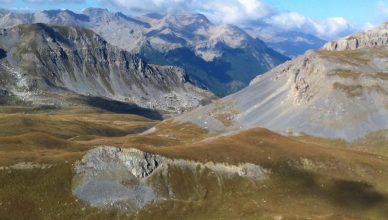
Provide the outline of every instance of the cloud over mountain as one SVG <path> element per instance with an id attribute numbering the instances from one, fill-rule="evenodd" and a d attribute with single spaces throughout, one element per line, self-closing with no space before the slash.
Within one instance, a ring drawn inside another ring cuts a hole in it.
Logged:
<path id="1" fill-rule="evenodd" d="M 265 3 L 261 0 L 186 0 L 108 0 L 103 3 L 112 6 L 118 9 L 124 10 L 131 13 L 169 12 L 185 10 L 204 14 L 213 21 L 219 23 L 243 24 L 254 21 L 261 20 L 269 24 L 274 25 L 285 30 L 294 30 L 301 31 L 316 35 L 322 38 L 330 39 L 336 37 L 345 33 L 349 33 L 354 30 L 347 20 L 342 17 L 332 17 L 322 20 L 315 20 L 295 12 L 285 11 L 281 11 L 275 8 L 271 5 Z"/>
<path id="2" fill-rule="evenodd" d="M 129 14 L 141 14 L 154 12 L 163 13 L 178 11 L 187 11 L 204 14 L 212 21 L 216 23 L 241 24 L 250 24 L 260 22 L 266 24 L 275 26 L 286 31 L 296 31 L 314 35 L 327 40 L 336 38 L 364 28 L 359 25 L 352 25 L 343 17 L 328 17 L 324 19 L 314 19 L 293 11 L 289 11 L 281 10 L 263 0 L 92 0 L 22 0 L 19 2 L 35 3 L 39 4 L 44 3 L 50 3 L 54 4 L 61 3 L 76 3 L 83 4 L 88 6 L 96 4 L 96 1 L 102 6 L 125 12 Z M 388 11 L 385 0 L 381 0 L 378 5 L 380 13 L 386 15 Z M 0 3 L 13 3 L 19 1 L 13 0 L 0 0 Z M 372 27 L 369 23 L 363 26 Z"/>

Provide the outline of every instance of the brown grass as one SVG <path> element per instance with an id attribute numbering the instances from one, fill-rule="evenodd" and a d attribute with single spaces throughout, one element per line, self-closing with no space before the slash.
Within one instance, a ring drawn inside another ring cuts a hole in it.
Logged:
<path id="1" fill-rule="evenodd" d="M 253 185 L 235 180 L 226 181 L 218 188 L 212 189 L 213 185 L 218 180 L 205 179 L 205 183 L 210 192 L 216 194 L 199 200 L 199 204 L 193 203 L 165 203 L 153 206 L 141 213 L 151 219 L 164 214 L 172 218 L 176 217 L 177 209 L 191 210 L 183 215 L 189 219 L 214 218 L 219 217 L 237 219 L 272 219 L 276 216 L 282 216 L 286 219 L 336 219 L 335 217 L 346 219 L 380 219 L 387 214 L 388 173 L 384 171 L 388 166 L 388 161 L 386 157 L 376 155 L 345 148 L 344 142 L 338 141 L 314 141 L 310 139 L 303 141 L 282 136 L 265 129 L 252 129 L 235 135 L 206 140 L 183 146 L 164 148 L 142 148 L 145 150 L 173 158 L 183 158 L 191 160 L 224 162 L 234 164 L 248 162 L 262 165 L 272 171 L 270 179 L 261 185 Z M 306 170 L 300 164 L 301 159 L 307 159 L 317 164 L 325 164 L 321 168 Z M 185 178 L 179 181 L 184 190 L 194 188 L 185 185 Z M 164 210 L 175 210 L 166 214 Z M 222 191 L 217 194 L 217 189 Z M 186 178 L 193 180 L 197 178 Z"/>
<path id="2" fill-rule="evenodd" d="M 369 51 L 367 52 L 366 53 L 366 49 L 361 49 L 357 50 L 339 51 L 325 51 L 323 50 L 315 52 L 321 57 L 327 59 L 332 59 L 355 66 L 365 65 L 368 64 L 369 60 L 370 60 L 368 56 Z"/>
<path id="3" fill-rule="evenodd" d="M 383 80 L 388 80 L 388 73 L 385 73 L 379 72 L 374 76 L 377 78 Z"/>
<path id="4" fill-rule="evenodd" d="M 78 109 L 35 112 L 25 109 L 19 113 L 13 113 L 4 110 L 0 115 L 0 166 L 6 166 L 25 161 L 54 164 L 53 168 L 26 170 L 0 170 L 0 219 L 134 219 L 201 219 L 273 219 L 277 216 L 281 216 L 285 219 L 380 219 L 387 215 L 388 193 L 388 159 L 384 156 L 356 150 L 353 145 L 337 140 L 328 140 L 305 136 L 299 137 L 286 137 L 264 129 L 251 129 L 234 135 L 214 138 L 209 135 L 207 131 L 189 123 L 180 124 L 170 120 L 161 123 L 137 116 L 105 113 Z M 111 145 L 136 148 L 174 158 L 181 158 L 199 161 L 210 161 L 234 164 L 246 162 L 258 164 L 271 170 L 270 179 L 262 183 L 257 183 L 239 178 L 221 179 L 207 172 L 199 173 L 172 169 L 168 180 L 174 186 L 180 199 L 153 204 L 133 216 L 114 210 L 96 210 L 76 200 L 71 194 L 72 163 L 81 158 L 85 151 L 98 145 Z M 312 167 L 306 170 L 302 160 L 308 160 L 324 166 L 318 168 Z M 155 131 L 139 135 L 143 130 L 157 124 Z M 10 126 L 13 119 L 19 126 Z"/>
<path id="5" fill-rule="evenodd" d="M 360 78 L 361 74 L 362 73 L 358 73 L 350 70 L 335 70 L 333 74 L 333 75 L 338 76 L 342 78 L 350 78 L 354 80 L 356 80 Z"/>
<path id="6" fill-rule="evenodd" d="M 224 126 L 228 127 L 232 125 L 233 124 L 233 120 L 235 116 L 238 112 L 237 110 L 233 109 L 233 103 L 218 100 L 215 102 L 215 106 L 209 114 L 210 116 L 215 118 L 222 123 L 223 123 Z"/>
<path id="7" fill-rule="evenodd" d="M 333 85 L 333 88 L 337 90 L 341 91 L 345 93 L 349 96 L 352 97 L 361 96 L 363 91 L 363 87 L 360 85 L 348 85 L 337 82 L 336 81 Z"/>

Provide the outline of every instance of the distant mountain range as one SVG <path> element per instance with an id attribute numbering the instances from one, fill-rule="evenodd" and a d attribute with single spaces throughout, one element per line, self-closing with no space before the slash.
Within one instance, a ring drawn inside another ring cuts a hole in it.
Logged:
<path id="1" fill-rule="evenodd" d="M 322 49 L 308 52 L 254 79 L 247 88 L 211 104 L 184 115 L 178 119 L 185 121 L 190 121 L 210 130 L 221 132 L 237 130 L 244 128 L 263 127 L 282 132 L 297 133 L 306 133 L 310 135 L 332 138 L 340 138 L 348 140 L 355 140 L 363 137 L 373 132 L 377 132 L 388 129 L 388 23 L 368 32 L 358 33 L 326 44 Z"/>
<path id="2" fill-rule="evenodd" d="M 200 86 L 207 88 L 219 96 L 223 96 L 239 90 L 246 86 L 254 77 L 271 69 L 287 60 L 287 57 L 266 46 L 264 42 L 251 36 L 245 31 L 233 25 L 214 25 L 203 15 L 184 12 L 164 15 L 156 14 L 150 14 L 134 18 L 129 17 L 121 13 L 115 13 L 102 9 L 88 8 L 80 14 L 67 10 L 56 10 L 22 14 L 4 10 L 0 11 L 0 27 L 6 28 L 25 23 L 43 23 L 68 26 L 80 26 L 93 30 L 104 38 L 111 44 L 139 55 L 149 63 L 164 65 L 174 65 L 184 68 L 191 80 Z"/>
<path id="3" fill-rule="evenodd" d="M 326 42 L 326 41 L 316 36 L 309 34 L 296 31 L 289 31 L 279 30 L 276 28 L 271 26 L 260 24 L 254 24 L 244 28 L 249 34 L 255 37 L 263 40 L 268 46 L 281 53 L 289 57 L 295 57 L 304 54 L 308 50 L 321 48 Z"/>

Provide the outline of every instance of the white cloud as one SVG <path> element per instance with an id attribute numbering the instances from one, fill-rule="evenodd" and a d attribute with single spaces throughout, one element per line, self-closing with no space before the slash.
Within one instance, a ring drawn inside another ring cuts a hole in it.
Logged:
<path id="1" fill-rule="evenodd" d="M 261 0 L 108 0 L 103 2 L 114 6 L 118 9 L 133 13 L 137 13 L 158 12 L 162 13 L 180 10 L 186 10 L 205 14 L 211 20 L 215 22 L 225 23 L 240 24 L 260 20 L 284 30 L 296 30 L 319 36 L 319 37 L 329 39 L 334 38 L 344 33 L 349 33 L 352 28 L 344 18 L 340 17 L 333 17 L 322 20 L 315 20 L 304 16 L 295 12 L 287 12 L 276 10 L 270 5 L 266 4 Z"/>
<path id="2" fill-rule="evenodd" d="M 266 19 L 267 23 L 269 23 L 285 30 L 291 30 L 296 28 L 299 29 L 305 26 L 308 21 L 306 17 L 295 12 L 284 12 L 286 13 L 276 14 Z"/>
<path id="3" fill-rule="evenodd" d="M 190 9 L 192 4 L 196 1 L 193 0 L 100 0 L 101 3 L 106 4 L 112 5 L 119 9 L 126 10 L 130 12 L 146 13 L 149 12 L 163 12 L 163 13 L 174 10 L 181 10 Z"/>
<path id="4" fill-rule="evenodd" d="M 119 9 L 124 9 L 129 12 L 136 13 L 158 12 L 162 13 L 180 10 L 192 11 L 202 13 L 209 17 L 211 19 L 217 22 L 232 23 L 237 23 L 255 19 L 259 19 L 267 15 L 270 11 L 269 7 L 260 0 L 110 0 L 104 1 L 100 0 L 101 3 L 112 5 Z"/>
<path id="5" fill-rule="evenodd" d="M 346 19 L 342 17 L 330 17 L 325 20 L 316 22 L 317 21 L 310 21 L 313 25 L 318 36 L 320 36 L 324 38 L 331 38 L 335 37 L 340 34 L 346 32 L 348 32 L 353 29 Z"/>
<path id="6" fill-rule="evenodd" d="M 367 22 L 362 25 L 362 30 L 365 31 L 370 30 L 377 27 L 378 25 L 375 24 L 370 22 Z"/>
<path id="7" fill-rule="evenodd" d="M 229 23 L 241 23 L 246 21 L 260 19 L 268 15 L 271 11 L 271 9 L 260 1 L 256 0 L 214 0 L 210 1 L 197 1 L 194 10 L 203 13 L 209 17 L 209 18 L 218 22 Z"/>
<path id="8" fill-rule="evenodd" d="M 331 39 L 336 37 L 340 35 L 346 34 L 355 29 L 348 23 L 348 22 L 345 18 L 341 17 L 330 17 L 324 20 L 315 20 L 304 16 L 295 12 L 283 12 L 266 18 L 266 22 L 279 28 L 285 30 L 290 30 L 301 31 L 307 33 L 313 34 L 325 39 Z"/>

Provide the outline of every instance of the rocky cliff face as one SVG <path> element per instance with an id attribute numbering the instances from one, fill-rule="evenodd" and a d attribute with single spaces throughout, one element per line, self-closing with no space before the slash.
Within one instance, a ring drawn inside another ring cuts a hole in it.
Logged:
<path id="1" fill-rule="evenodd" d="M 68 10 L 59 10 L 45 11 L 28 14 L 21 14 L 4 11 L 3 15 L 0 14 L 0 27 L 10 27 L 24 23 L 44 23 L 48 24 L 85 27 L 94 31 L 105 39 L 111 44 L 139 55 L 150 63 L 162 65 L 172 65 L 184 68 L 192 80 L 204 87 L 221 96 L 234 92 L 244 87 L 256 76 L 287 60 L 286 57 L 269 48 L 260 40 L 253 38 L 244 31 L 232 25 L 214 25 L 204 16 L 199 14 L 183 13 L 168 14 L 164 15 L 150 14 L 136 18 L 132 18 L 120 13 L 114 13 L 101 9 L 89 8 L 78 14 Z"/>
<path id="2" fill-rule="evenodd" d="M 368 48 L 379 47 L 388 45 L 388 23 L 386 23 L 375 29 L 368 31 L 354 34 L 338 40 L 332 41 L 324 45 L 323 50 L 336 51 L 353 50 L 363 48 Z"/>
<path id="3" fill-rule="evenodd" d="M 35 24 L 31 25 L 20 25 L 0 32 L 0 46 L 6 55 L 0 61 L 1 74 L 7 76 L 2 78 L 8 81 L 5 85 L 11 91 L 22 96 L 39 96 L 51 93 L 59 93 L 68 92 L 81 95 L 101 97 L 133 103 L 143 107 L 174 112 L 182 111 L 199 105 L 211 96 L 211 94 L 194 86 L 189 82 L 185 73 L 182 69 L 166 66 L 148 65 L 144 61 L 128 52 L 108 44 L 103 38 L 91 31 L 81 28 L 58 26 L 51 26 L 43 24 Z"/>
<path id="4" fill-rule="evenodd" d="M 302 132 L 312 135 L 334 138 L 341 138 L 349 140 L 360 138 L 371 132 L 388 129 L 388 50 L 384 42 L 380 46 L 365 44 L 364 48 L 360 48 L 356 50 L 332 51 L 324 50 L 312 51 L 282 65 L 252 81 L 250 86 L 239 92 L 210 105 L 189 113 L 177 119 L 192 121 L 203 127 L 216 131 L 225 131 L 239 129 L 247 127 L 263 127 L 284 132 Z M 374 33 L 382 33 L 374 39 L 383 39 L 387 30 L 376 29 Z M 374 31 L 365 33 L 366 36 Z"/>

